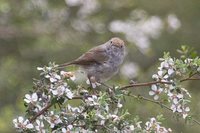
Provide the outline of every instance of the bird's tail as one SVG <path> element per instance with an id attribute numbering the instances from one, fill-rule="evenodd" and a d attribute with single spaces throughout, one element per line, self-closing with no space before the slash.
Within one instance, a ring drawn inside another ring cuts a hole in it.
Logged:
<path id="1" fill-rule="evenodd" d="M 67 63 L 61 64 L 56 68 L 64 68 L 65 67 L 73 64 L 73 62 L 69 62 Z"/>

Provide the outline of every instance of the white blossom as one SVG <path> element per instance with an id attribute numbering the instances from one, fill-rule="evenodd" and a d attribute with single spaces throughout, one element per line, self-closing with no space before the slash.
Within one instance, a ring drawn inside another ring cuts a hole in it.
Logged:
<path id="1" fill-rule="evenodd" d="M 119 101 L 117 105 L 118 108 L 122 108 L 123 106 Z"/>
<path id="2" fill-rule="evenodd" d="M 51 111 L 51 113 L 49 117 L 46 117 L 47 122 L 49 123 L 51 128 L 52 128 L 56 127 L 54 126 L 60 123 L 62 123 L 62 122 L 59 116 L 58 115 L 54 115 L 53 111 Z"/>
<path id="3" fill-rule="evenodd" d="M 156 74 L 153 74 L 152 77 L 153 79 L 158 80 L 159 78 L 160 77 Z"/>
<path id="4" fill-rule="evenodd" d="M 77 107 L 73 107 L 68 104 L 67 106 L 67 110 L 71 111 L 73 113 L 80 113 L 82 111 Z"/>
<path id="5" fill-rule="evenodd" d="M 44 71 L 44 68 L 40 67 L 37 67 L 37 70 L 42 71 L 40 70 Z"/>
<path id="6" fill-rule="evenodd" d="M 65 86 L 58 86 L 56 89 L 52 89 L 51 91 L 53 95 L 58 96 L 62 96 L 65 92 Z"/>
<path id="7" fill-rule="evenodd" d="M 173 104 L 172 103 L 171 108 L 173 111 L 173 112 L 177 112 L 181 113 L 182 111 L 181 104 Z"/>
<path id="8" fill-rule="evenodd" d="M 86 103 L 90 106 L 95 106 L 99 105 L 98 99 L 96 95 L 92 95 L 91 97 L 87 97 L 85 100 Z"/>
<path id="9" fill-rule="evenodd" d="M 131 125 L 130 128 L 131 131 L 134 131 L 135 128 L 134 125 Z"/>
<path id="10" fill-rule="evenodd" d="M 37 102 L 38 100 L 38 98 L 37 93 L 33 93 L 32 95 L 26 94 L 25 97 L 24 101 L 27 103 L 32 103 L 33 104 Z"/>
<path id="11" fill-rule="evenodd" d="M 45 78 L 49 79 L 51 83 L 52 83 L 56 82 L 61 79 L 60 75 L 59 75 L 56 73 L 50 73 L 46 75 L 45 74 Z"/>
<path id="12" fill-rule="evenodd" d="M 67 132 L 66 128 L 62 128 L 62 133 L 67 133 Z"/>
<path id="13" fill-rule="evenodd" d="M 66 88 L 65 91 L 66 96 L 70 99 L 72 99 L 74 95 L 70 90 Z"/>
<path id="14" fill-rule="evenodd" d="M 169 133 L 173 131 L 169 128 L 167 130 L 164 126 L 163 128 L 160 124 L 162 124 L 155 119 L 156 118 L 151 118 L 149 122 L 148 120 L 145 124 L 145 128 L 147 132 L 163 133 Z"/>
<path id="15" fill-rule="evenodd" d="M 197 71 L 200 72 L 200 67 L 199 68 L 198 66 Z"/>
<path id="16" fill-rule="evenodd" d="M 185 107 L 183 110 L 183 114 L 182 112 L 183 116 L 184 120 L 188 115 L 188 113 L 190 110 L 190 108 L 189 107 Z"/>
<path id="17" fill-rule="evenodd" d="M 66 128 L 62 128 L 62 133 L 66 133 L 70 132 L 73 128 L 73 125 L 69 125 L 68 125 L 66 130 Z"/>
<path id="18" fill-rule="evenodd" d="M 24 120 L 25 119 L 21 116 L 17 117 L 19 118 L 13 120 L 13 125 L 14 123 L 15 128 L 24 129 L 30 129 L 35 128 L 32 126 L 34 125 L 30 123 L 28 119 Z"/>
<path id="19" fill-rule="evenodd" d="M 151 87 L 151 91 L 150 89 L 149 94 L 150 96 L 154 96 L 154 100 L 158 100 L 159 98 L 159 94 L 163 92 L 163 88 L 158 88 L 157 85 L 153 84 Z"/>
<path id="20" fill-rule="evenodd" d="M 169 69 L 168 70 L 168 74 L 170 75 L 174 74 L 175 71 L 171 68 Z"/>
<path id="21" fill-rule="evenodd" d="M 37 126 L 36 124 L 35 128 L 39 133 L 45 133 L 44 124 L 43 122 L 37 119 L 36 122 Z"/>

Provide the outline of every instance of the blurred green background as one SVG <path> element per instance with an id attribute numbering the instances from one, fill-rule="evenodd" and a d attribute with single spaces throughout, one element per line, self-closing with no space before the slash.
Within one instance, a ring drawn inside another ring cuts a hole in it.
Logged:
<path id="1" fill-rule="evenodd" d="M 152 75 L 157 69 L 158 58 L 161 57 L 164 51 L 170 51 L 172 56 L 178 56 L 175 50 L 184 44 L 194 47 L 200 53 L 200 0 L 0 0 L 0 133 L 14 132 L 12 123 L 12 119 L 19 115 L 23 115 L 25 110 L 23 106 L 23 97 L 28 91 L 32 89 L 32 78 L 39 78 L 36 67 L 47 65 L 50 61 L 58 63 L 63 63 L 74 59 L 90 48 L 105 42 L 112 37 L 117 36 L 122 38 L 126 43 L 128 47 L 128 55 L 125 62 L 121 68 L 120 72 L 117 76 L 113 78 L 111 83 L 122 84 L 128 84 L 131 79 L 141 82 L 150 81 Z M 200 132 L 200 126 L 193 124 L 185 124 L 183 120 L 177 120 L 171 112 L 166 111 L 158 106 L 147 102 L 139 102 L 134 99 L 126 99 L 131 101 L 127 106 L 132 116 L 139 115 L 142 121 L 147 121 L 149 118 L 162 112 L 166 118 L 164 125 L 171 128 L 176 133 L 196 133 Z M 199 83 L 195 81 L 185 83 L 185 87 L 188 88 L 192 96 L 191 111 L 195 118 L 200 119 L 200 96 Z M 140 88 L 133 91 L 136 94 L 142 94 L 148 97 L 148 88 Z"/>

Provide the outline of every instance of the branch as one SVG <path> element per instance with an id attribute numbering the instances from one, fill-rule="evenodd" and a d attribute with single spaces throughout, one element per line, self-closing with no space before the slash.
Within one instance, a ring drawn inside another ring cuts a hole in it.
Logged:
<path id="1" fill-rule="evenodd" d="M 153 100 L 140 95 L 138 96 L 131 94 L 125 94 L 125 95 L 138 99 L 138 98 L 142 100 L 150 102 L 161 106 L 162 107 L 163 107 L 172 112 L 174 111 L 171 109 L 171 108 L 159 101 Z M 193 118 L 192 117 L 192 121 L 197 124 L 200 125 L 200 122 L 197 120 Z"/>
<path id="2" fill-rule="evenodd" d="M 190 80 L 200 80 L 200 76 L 199 78 L 188 78 L 180 80 L 180 82 L 182 82 Z"/>
<path id="3" fill-rule="evenodd" d="M 173 82 L 159 81 L 151 81 L 153 82 L 139 83 L 133 84 L 125 86 L 120 88 L 122 90 L 124 90 L 128 88 L 137 87 L 146 86 L 150 86 L 154 84 L 160 83 L 161 84 L 172 84 Z"/>
<path id="4" fill-rule="evenodd" d="M 29 119 L 30 123 L 33 123 L 37 118 L 38 117 L 46 112 L 50 107 L 54 105 L 55 104 L 49 103 L 45 106 L 47 107 L 45 107 L 34 116 L 31 118 L 30 117 L 30 121 Z"/>
<path id="5" fill-rule="evenodd" d="M 191 78 L 194 76 L 198 74 L 198 72 L 196 72 L 192 74 L 188 77 L 184 79 L 180 80 L 180 82 L 182 82 L 190 80 L 200 80 L 199 76 L 198 78 Z"/>
<path id="6" fill-rule="evenodd" d="M 122 87 L 121 86 L 121 90 L 126 90 L 124 89 L 135 87 L 150 86 L 154 84 L 160 83 L 161 84 L 171 84 L 174 82 L 160 81 L 150 81 L 152 82 L 138 83 L 137 83 L 129 85 Z M 194 73 L 187 78 L 180 80 L 180 82 L 183 82 L 189 80 L 200 80 L 200 77 L 196 78 L 191 78 L 194 76 L 198 74 L 198 72 L 196 72 Z"/>
<path id="7" fill-rule="evenodd" d="M 38 117 L 48 111 L 48 109 L 54 105 L 55 104 L 57 103 L 52 104 L 54 103 L 49 103 L 45 106 L 47 107 L 45 107 L 34 116 L 33 117 L 29 119 L 30 123 L 33 123 L 37 118 Z M 87 96 L 83 97 L 85 96 L 76 96 L 71 99 L 68 100 L 81 99 L 89 97 L 92 97 L 89 95 Z"/>

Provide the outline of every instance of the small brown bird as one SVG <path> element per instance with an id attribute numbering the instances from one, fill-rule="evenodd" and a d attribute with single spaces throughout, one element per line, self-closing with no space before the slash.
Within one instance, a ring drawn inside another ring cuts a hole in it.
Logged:
<path id="1" fill-rule="evenodd" d="M 124 41 L 119 38 L 115 37 L 113 38 L 112 38 L 107 42 L 103 44 L 93 48 L 88 51 L 78 58 L 70 62 L 63 64 L 59 65 L 60 68 L 65 67 L 71 65 L 76 65 L 81 66 L 86 73 L 90 82 L 98 82 L 100 83 L 105 81 L 109 79 L 118 72 L 118 70 L 120 66 L 123 62 L 125 55 L 125 46 Z"/>

